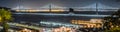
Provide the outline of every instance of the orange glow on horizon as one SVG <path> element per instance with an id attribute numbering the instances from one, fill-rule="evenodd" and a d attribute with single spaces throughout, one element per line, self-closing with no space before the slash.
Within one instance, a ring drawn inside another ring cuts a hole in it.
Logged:
<path id="1" fill-rule="evenodd" d="M 61 12 L 65 11 L 61 9 L 57 9 L 55 10 L 50 10 L 52 11 L 48 10 L 16 10 L 16 12 Z"/>

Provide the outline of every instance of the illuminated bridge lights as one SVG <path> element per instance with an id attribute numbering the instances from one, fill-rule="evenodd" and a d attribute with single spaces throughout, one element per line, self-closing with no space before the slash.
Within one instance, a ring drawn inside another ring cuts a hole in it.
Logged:
<path id="1" fill-rule="evenodd" d="M 43 10 L 45 9 L 37 10 L 39 9 L 19 9 L 15 11 L 18 12 L 64 12 L 64 10 L 60 9 L 52 9 L 51 11 L 47 9 Z"/>

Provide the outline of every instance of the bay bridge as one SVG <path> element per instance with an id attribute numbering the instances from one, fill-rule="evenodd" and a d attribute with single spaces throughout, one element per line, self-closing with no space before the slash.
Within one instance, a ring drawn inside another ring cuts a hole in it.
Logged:
<path id="1" fill-rule="evenodd" d="M 111 14 L 118 10 L 119 8 L 110 7 L 102 4 L 100 3 L 95 4 L 97 3 L 93 3 L 93 4 L 83 7 L 69 7 L 75 10 L 71 13 L 71 11 L 69 14 L 69 8 L 57 6 L 53 4 L 49 4 L 44 6 L 37 9 L 25 8 L 27 7 L 19 6 L 11 9 L 14 10 L 17 12 L 32 12 L 32 13 L 13 13 L 16 14 L 26 14 L 39 15 L 52 15 L 65 16 L 83 16 L 96 17 L 103 17 L 110 16 L 110 14 Z M 40 12 L 41 13 L 37 13 L 36 12 Z M 35 13 L 34 14 L 33 12 L 35 12 Z"/>

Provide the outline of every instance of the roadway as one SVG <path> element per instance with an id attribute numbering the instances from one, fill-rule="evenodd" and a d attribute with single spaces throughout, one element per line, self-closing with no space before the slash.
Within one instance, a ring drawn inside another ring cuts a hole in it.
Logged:
<path id="1" fill-rule="evenodd" d="M 34 26 L 30 25 L 32 26 L 22 24 L 14 23 L 9 23 L 7 24 L 12 25 L 22 27 L 33 29 L 38 30 L 41 28 L 39 27 Z"/>

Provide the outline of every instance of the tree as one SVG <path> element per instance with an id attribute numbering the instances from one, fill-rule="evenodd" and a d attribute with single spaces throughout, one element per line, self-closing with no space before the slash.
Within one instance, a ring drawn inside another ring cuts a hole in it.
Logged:
<path id="1" fill-rule="evenodd" d="M 106 32 L 120 32 L 120 27 L 115 27 L 109 30 L 104 31 Z"/>
<path id="2" fill-rule="evenodd" d="M 0 10 L 0 22 L 1 22 L 3 26 L 3 30 L 4 32 L 8 32 L 9 26 L 7 23 L 7 22 L 12 20 L 12 15 L 10 11 L 4 8 L 3 8 L 1 9 Z"/>
<path id="3" fill-rule="evenodd" d="M 120 32 L 120 28 L 115 29 L 117 28 L 115 27 L 120 27 L 120 9 L 114 13 L 110 16 L 104 18 L 105 21 L 104 26 L 105 26 L 107 30 L 112 31 L 118 31 L 119 30 Z"/>

